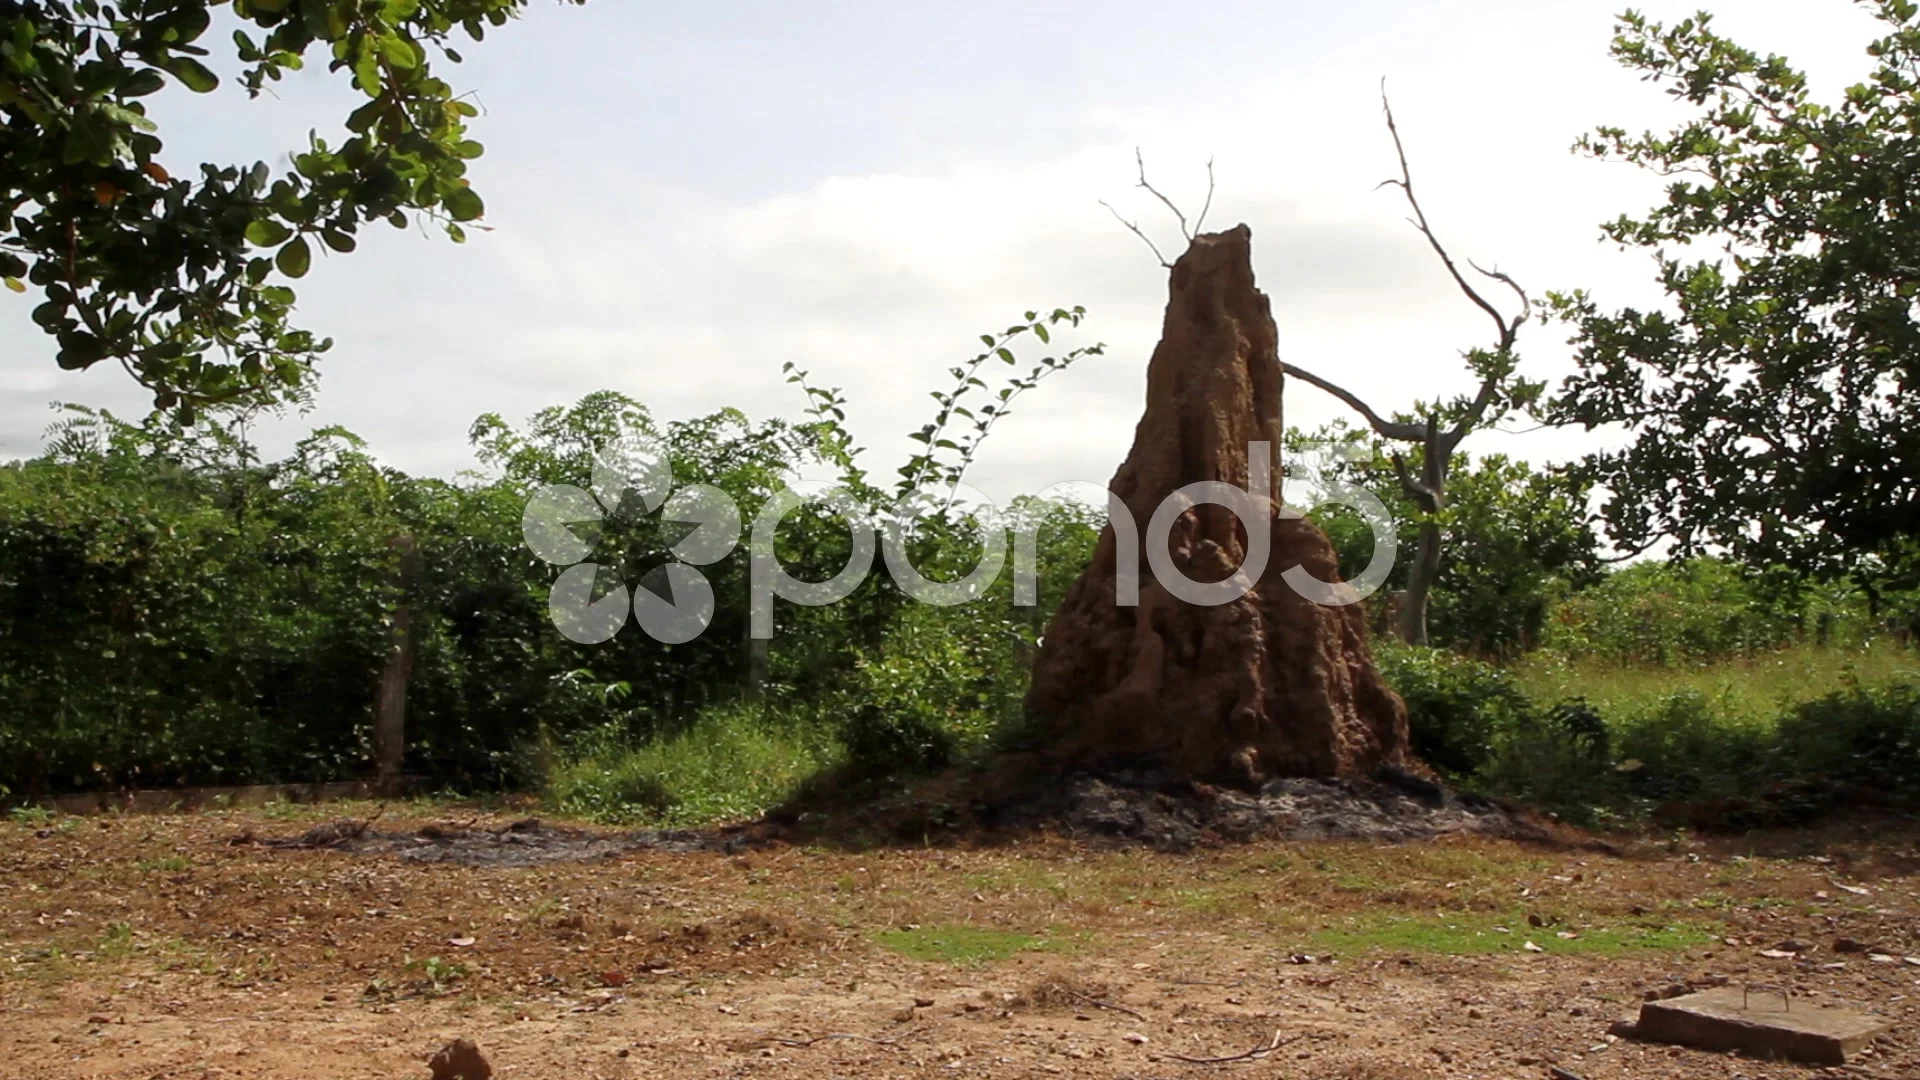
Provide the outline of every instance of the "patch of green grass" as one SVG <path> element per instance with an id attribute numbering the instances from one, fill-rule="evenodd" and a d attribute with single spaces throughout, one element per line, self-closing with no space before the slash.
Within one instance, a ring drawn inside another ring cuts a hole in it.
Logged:
<path id="1" fill-rule="evenodd" d="M 1310 948 L 1326 952 L 1350 954 L 1378 951 L 1457 956 L 1467 956 L 1526 951 L 1529 940 L 1547 954 L 1614 956 L 1637 951 L 1674 951 L 1709 943 L 1715 936 L 1699 926 L 1685 923 L 1631 923 L 1578 929 L 1576 938 L 1559 938 L 1556 928 L 1530 928 L 1523 913 L 1503 918 L 1463 913 L 1441 917 L 1389 916 L 1371 915 L 1359 917 L 1345 926 L 1322 931 L 1312 937 Z"/>
<path id="2" fill-rule="evenodd" d="M 772 808 L 797 790 L 801 782 L 838 761 L 838 749 L 825 727 L 805 722 L 784 723 L 747 706 L 706 711 L 686 730 L 664 737 L 637 741 L 612 731 L 586 741 L 550 771 L 547 799 L 562 811 L 609 823 L 645 822 L 678 825 L 696 825 L 749 818 Z"/>
<path id="3" fill-rule="evenodd" d="M 1920 662 L 1913 652 L 1892 642 L 1878 640 L 1854 647 L 1793 646 L 1751 657 L 1655 665 L 1625 665 L 1598 659 L 1569 660 L 1542 649 L 1509 669 L 1516 683 L 1533 701 L 1545 703 L 1572 697 L 1584 698 L 1606 717 L 1617 718 L 1647 713 L 1678 692 L 1698 693 L 1725 723 L 1768 727 L 1789 706 L 1862 685 L 1873 685 L 1920 676 Z"/>
<path id="4" fill-rule="evenodd" d="M 174 855 L 157 858 L 145 859 L 137 863 L 137 868 L 144 872 L 184 872 L 191 869 L 191 862 L 187 857 L 179 855 Z"/>
<path id="5" fill-rule="evenodd" d="M 133 955 L 136 949 L 132 927 L 128 922 L 119 921 L 111 924 L 103 933 L 95 945 L 94 952 L 100 958 L 113 960 L 124 959 Z"/>
<path id="6" fill-rule="evenodd" d="M 1069 943 L 1053 937 L 961 925 L 948 925 L 890 930 L 877 933 L 874 938 L 879 945 L 915 960 L 950 963 L 958 966 L 977 967 L 1028 951 L 1058 951 Z"/>

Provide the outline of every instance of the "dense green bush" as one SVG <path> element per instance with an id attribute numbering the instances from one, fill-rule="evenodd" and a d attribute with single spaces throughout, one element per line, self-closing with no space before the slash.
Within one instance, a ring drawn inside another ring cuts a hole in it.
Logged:
<path id="1" fill-rule="evenodd" d="M 1428 762 L 1470 788 L 1519 799 L 1585 823 L 1640 819 L 1665 806 L 1736 806 L 1725 820 L 1733 825 L 1793 819 L 1789 815 L 1836 804 L 1850 785 L 1892 794 L 1920 794 L 1920 671 L 1798 703 L 1783 703 L 1773 716 L 1757 717 L 1729 695 L 1711 695 L 1687 688 L 1668 692 L 1608 712 L 1579 697 L 1546 704 L 1531 700 L 1501 668 L 1445 652 L 1388 646 L 1377 653 L 1383 672 L 1408 705 L 1415 750 Z"/>
<path id="2" fill-rule="evenodd" d="M 1780 722 L 1775 752 L 1780 763 L 1776 771 L 1800 773 L 1892 791 L 1920 793 L 1920 685 L 1910 682 L 1859 688 L 1799 704 Z"/>
<path id="3" fill-rule="evenodd" d="M 1585 485 L 1569 472 L 1540 469 L 1498 454 L 1475 458 L 1460 453 L 1448 481 L 1448 505 L 1441 516 L 1443 558 L 1430 603 L 1429 632 L 1433 644 L 1480 656 L 1508 657 L 1539 645 L 1551 607 L 1563 596 L 1598 579 L 1597 541 L 1587 522 Z M 1419 531 L 1419 508 L 1402 496 L 1390 463 L 1376 445 L 1374 458 L 1332 470 L 1339 481 L 1361 487 L 1382 499 L 1397 523 L 1397 554 L 1391 573 L 1373 605 L 1378 611 L 1393 591 L 1405 588 Z M 1352 579 L 1374 558 L 1375 541 L 1370 523 L 1349 509 L 1325 508 L 1312 515 L 1333 542 L 1343 575 Z M 1337 424 L 1318 437 L 1335 442 L 1352 435 Z M 1306 438 L 1295 431 L 1290 437 L 1298 446 Z"/>
<path id="4" fill-rule="evenodd" d="M 631 626 L 603 645 L 577 645 L 553 629 L 546 598 L 555 569 L 535 558 L 522 537 L 522 513 L 539 485 L 588 482 L 594 449 L 627 434 L 651 434 L 667 445 L 678 483 L 709 483 L 731 496 L 748 521 L 813 446 L 818 433 L 777 421 L 755 424 L 734 410 L 658 427 L 641 404 L 607 392 L 536 414 L 520 428 L 486 415 L 472 432 L 487 473 L 452 482 L 411 477 L 381 465 L 346 431 L 318 431 L 284 461 L 260 462 L 246 443 L 221 427 L 123 423 L 106 414 L 73 410 L 41 458 L 0 466 L 0 786 L 28 794 L 101 786 L 337 779 L 365 771 L 376 680 L 390 653 L 390 622 L 403 607 L 411 612 L 414 657 L 408 695 L 408 770 L 442 786 L 540 786 L 565 762 L 624 762 L 603 792 L 576 767 L 559 784 L 566 802 L 612 814 L 627 806 L 683 817 L 689 801 L 712 808 L 726 802 L 708 782 L 672 778 L 647 796 L 659 755 L 684 762 L 707 734 L 746 754 L 763 726 L 716 718 L 737 705 L 748 661 L 747 550 L 702 568 L 717 596 L 714 621 L 694 642 L 666 646 Z M 1094 516 L 1076 503 L 1025 501 L 1010 509 L 1015 520 L 1039 527 L 1040 607 L 1015 607 L 1009 567 L 983 599 L 951 609 L 910 602 L 878 563 L 854 595 L 826 608 L 779 604 L 759 716 L 783 731 L 777 745 L 838 741 L 874 776 L 929 768 L 982 746 L 1017 714 L 1026 664 L 1045 618 L 1092 548 Z M 598 525 L 592 559 L 629 584 L 663 562 L 678 533 L 658 516 L 618 512 Z M 789 573 L 819 581 L 846 564 L 851 538 L 839 515 L 801 510 L 784 519 L 775 544 Z M 970 571 L 980 546 L 967 518 L 924 518 L 908 538 L 917 568 L 938 581 Z M 403 581 L 400 538 L 418 547 L 418 569 Z"/>
<path id="5" fill-rule="evenodd" d="M 1652 561 L 1630 565 L 1561 600 L 1555 607 L 1543 643 L 1550 650 L 1574 658 L 1591 657 L 1618 664 L 1673 664 L 1752 655 L 1798 640 L 1827 642 L 1856 641 L 1871 632 L 1857 592 L 1842 584 L 1821 584 L 1783 570 L 1755 572 L 1720 559 L 1704 557 L 1670 562 Z"/>
<path id="6" fill-rule="evenodd" d="M 1384 677 L 1407 704 L 1414 751 L 1422 760 L 1455 777 L 1470 777 L 1486 768 L 1498 752 L 1502 738 L 1521 727 L 1531 716 L 1533 705 L 1504 672 L 1494 665 L 1444 650 L 1384 645 L 1375 653 Z"/>

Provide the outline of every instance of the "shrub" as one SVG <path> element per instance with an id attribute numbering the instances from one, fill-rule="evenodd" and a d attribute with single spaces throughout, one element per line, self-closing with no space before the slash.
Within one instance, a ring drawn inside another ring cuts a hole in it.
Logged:
<path id="1" fill-rule="evenodd" d="M 1791 771 L 1898 792 L 1920 792 L 1920 688 L 1911 683 L 1896 683 L 1876 688 L 1857 688 L 1796 705 L 1779 725 L 1775 758 L 1781 771 Z"/>
<path id="2" fill-rule="evenodd" d="M 1560 601 L 1552 612 L 1544 642 L 1548 649 L 1571 658 L 1594 658 L 1611 663 L 1665 665 L 1746 656 L 1785 645 L 1811 633 L 1817 638 L 1827 633 L 1823 626 L 1845 637 L 1858 638 L 1865 625 L 1848 591 L 1842 586 L 1822 587 L 1784 570 L 1754 572 L 1720 559 L 1704 557 L 1670 562 L 1649 562 L 1631 565 Z"/>
<path id="3" fill-rule="evenodd" d="M 1489 764 L 1504 733 L 1518 730 L 1531 715 L 1532 705 L 1504 671 L 1490 664 L 1437 649 L 1382 646 L 1376 656 L 1385 679 L 1407 704 L 1414 751 L 1423 761 L 1459 779 L 1473 775 Z"/>
<path id="4" fill-rule="evenodd" d="M 707 709 L 683 730 L 671 734 L 635 735 L 632 722 L 610 724 L 578 738 L 551 771 L 546 797 L 558 810 L 607 822 L 644 822 L 687 825 L 754 817 L 783 801 L 809 776 L 833 764 L 839 756 L 829 728 L 816 717 L 801 710 L 785 714 L 746 706 Z"/>

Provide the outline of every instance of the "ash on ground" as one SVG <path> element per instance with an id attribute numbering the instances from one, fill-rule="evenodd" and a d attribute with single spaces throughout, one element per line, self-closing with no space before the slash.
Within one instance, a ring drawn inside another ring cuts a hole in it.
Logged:
<path id="1" fill-rule="evenodd" d="M 295 836 L 271 839 L 236 838 L 284 849 L 328 849 L 365 855 L 389 855 L 411 862 L 510 867 L 607 859 L 642 851 L 734 853 L 777 844 L 816 842 L 878 843 L 941 840 L 983 843 L 1046 832 L 1098 846 L 1147 846 L 1169 852 L 1258 840 L 1365 840 L 1391 843 L 1423 840 L 1446 834 L 1473 834 L 1536 841 L 1550 839 L 1544 827 L 1487 799 L 1456 793 L 1430 781 L 1400 773 L 1376 781 L 1276 779 L 1254 793 L 1170 780 L 1146 772 L 1076 773 L 960 809 L 915 798 L 881 800 L 844 815 L 789 815 L 714 829 L 620 831 L 569 827 L 527 818 L 501 827 L 429 826 L 413 831 L 379 831 L 371 821 L 325 823 Z"/>
<path id="2" fill-rule="evenodd" d="M 1467 833 L 1533 840 L 1546 839 L 1545 830 L 1518 813 L 1480 797 L 1455 793 L 1439 784 L 1404 773 L 1376 781 L 1276 778 L 1253 792 L 1161 780 L 1149 774 L 1076 774 L 1063 782 L 988 811 L 986 820 L 999 828 L 1048 830 L 1088 840 L 1147 845 L 1162 851 L 1183 851 L 1213 844 L 1268 839 L 1312 840 L 1357 839 L 1390 842 L 1418 841 L 1445 834 Z"/>
<path id="3" fill-rule="evenodd" d="M 326 849 L 366 855 L 392 855 L 409 862 L 514 867 L 615 858 L 635 851 L 734 852 L 755 846 L 755 830 L 745 826 L 711 830 L 648 830 L 617 832 L 561 826 L 530 818 L 499 827 L 428 826 L 408 833 L 374 830 L 369 822 L 333 822 L 315 826 L 296 836 L 255 841 L 248 837 L 240 840 L 283 849 Z"/>

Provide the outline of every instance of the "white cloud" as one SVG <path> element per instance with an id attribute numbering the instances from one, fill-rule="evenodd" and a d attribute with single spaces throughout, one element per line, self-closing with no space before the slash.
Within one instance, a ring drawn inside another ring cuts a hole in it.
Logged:
<path id="1" fill-rule="evenodd" d="M 350 259 L 326 262 L 302 288 L 302 320 L 336 337 L 316 415 L 270 426 L 268 443 L 286 445 L 313 423 L 345 423 L 405 468 L 449 473 L 470 463 L 464 432 L 482 410 L 513 417 L 605 387 L 629 392 L 670 418 L 736 405 L 757 416 L 797 414 L 803 399 L 779 374 L 790 359 L 851 396 L 851 423 L 883 476 L 903 457 L 949 367 L 1027 308 L 1084 303 L 1091 318 L 1070 344 L 1104 340 L 1110 350 L 1030 394 L 985 450 L 973 482 L 999 496 L 1064 480 L 1106 481 L 1130 442 L 1164 300 L 1165 274 L 1096 201 L 1109 199 L 1177 255 L 1173 219 L 1134 186 L 1133 147 L 1143 147 L 1152 177 L 1191 212 L 1201 205 L 1210 156 L 1220 183 L 1208 226 L 1252 225 L 1260 285 L 1271 295 L 1286 357 L 1345 383 L 1385 410 L 1468 388 L 1457 352 L 1488 340 L 1489 323 L 1459 295 L 1405 216 L 1398 193 L 1374 187 L 1396 169 L 1375 89 L 1384 68 L 1427 211 L 1455 255 L 1505 268 L 1534 291 L 1586 285 L 1613 303 L 1652 298 L 1646 262 L 1599 246 L 1597 222 L 1656 200 L 1659 185 L 1629 168 L 1587 162 L 1567 152 L 1574 138 L 1598 122 L 1661 125 L 1671 107 L 1604 54 L 1610 3 L 1542 7 L 1503 1 L 1443 20 L 1418 5 L 1389 10 L 1324 59 L 1268 57 L 1256 43 L 1285 35 L 1285 13 L 1218 51 L 1082 57 L 1081 106 L 1044 103 L 1052 145 L 1025 137 L 992 94 L 973 112 L 930 116 L 902 142 L 860 145 L 862 114 L 849 111 L 831 131 L 870 158 L 916 162 L 890 171 L 798 177 L 711 132 L 716 149 L 764 171 L 742 184 L 777 193 L 743 200 L 688 179 L 621 140 L 611 106 L 604 138 L 584 138 L 576 121 L 544 143 L 536 123 L 500 108 L 514 144 L 491 138 L 479 175 L 493 228 L 462 248 L 384 231 Z M 0 416 L 0 453 L 22 453 L 36 441 L 50 396 L 137 406 L 141 396 L 111 372 L 62 375 L 19 304 L 1 309 Z M 1808 0 L 1757 0 L 1728 15 L 1723 29 L 1831 71 L 1856 71 L 1864 21 L 1844 3 L 1818 26 L 1800 20 Z M 1578 433 L 1558 432 L 1469 443 L 1540 459 L 1567 457 L 1592 444 Z M 1153 108 L 1100 96 L 1131 66 L 1181 91 Z M 1533 325 L 1522 340 L 1531 373 L 1550 377 L 1566 369 L 1560 331 Z M 1326 396 L 1296 384 L 1287 395 L 1288 421 L 1308 427 L 1342 413 Z M 884 103 L 833 97 L 834 108 L 884 110 Z M 520 88 L 488 84 L 489 102 L 512 102 Z M 558 41 L 568 24 L 543 20 L 543 36 Z M 998 145 L 981 132 L 1008 128 Z"/>

